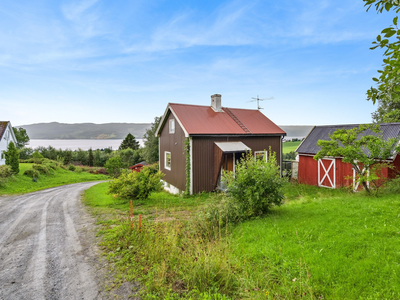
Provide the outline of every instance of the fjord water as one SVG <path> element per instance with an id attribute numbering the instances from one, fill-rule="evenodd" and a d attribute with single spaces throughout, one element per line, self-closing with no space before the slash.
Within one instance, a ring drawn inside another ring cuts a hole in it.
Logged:
<path id="1" fill-rule="evenodd" d="M 45 147 L 51 146 L 57 149 L 66 150 L 64 149 L 77 150 L 79 148 L 83 150 L 89 150 L 90 147 L 94 150 L 98 149 L 102 149 L 111 147 L 113 151 L 118 149 L 123 139 L 65 139 L 53 140 L 35 139 L 31 139 L 27 147 L 34 149 L 40 146 Z M 143 139 L 135 139 L 141 144 L 139 145 L 143 146 Z"/>

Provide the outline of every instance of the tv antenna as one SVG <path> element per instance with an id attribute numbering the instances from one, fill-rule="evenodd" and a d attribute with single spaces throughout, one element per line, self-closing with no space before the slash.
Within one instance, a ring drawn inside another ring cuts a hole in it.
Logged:
<path id="1" fill-rule="evenodd" d="M 263 99 L 259 98 L 258 94 L 256 98 L 254 97 L 251 98 L 254 99 L 247 102 L 253 102 L 257 101 L 257 108 L 258 110 L 262 109 L 264 109 L 260 107 L 259 103 L 260 101 L 271 100 L 275 99 L 274 97 L 264 98 Z"/>

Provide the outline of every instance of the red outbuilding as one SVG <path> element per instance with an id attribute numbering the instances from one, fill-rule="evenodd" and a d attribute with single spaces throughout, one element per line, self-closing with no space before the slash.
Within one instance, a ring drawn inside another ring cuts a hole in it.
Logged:
<path id="1" fill-rule="evenodd" d="M 142 168 L 148 164 L 144 161 L 143 161 L 130 167 L 128 168 L 132 171 L 130 172 L 141 172 Z"/>
<path id="2" fill-rule="evenodd" d="M 355 124 L 352 125 L 315 126 L 297 149 L 298 155 L 298 179 L 299 183 L 330 188 L 335 188 L 352 185 L 356 188 L 354 180 L 355 176 L 355 172 L 350 163 L 344 163 L 341 157 L 327 157 L 317 161 L 312 158 L 321 149 L 317 144 L 318 140 L 330 140 L 330 134 L 339 129 L 351 129 L 360 125 Z M 386 161 L 394 167 L 392 168 L 384 168 L 380 174 L 381 178 L 393 178 L 400 174 L 400 154 L 393 152 L 391 157 Z M 380 125 L 382 132 L 383 138 L 387 140 L 393 138 L 400 139 L 400 123 L 386 123 Z"/>

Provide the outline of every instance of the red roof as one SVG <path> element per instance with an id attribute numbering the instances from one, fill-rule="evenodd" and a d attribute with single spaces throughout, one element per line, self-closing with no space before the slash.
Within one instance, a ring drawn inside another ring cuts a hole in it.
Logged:
<path id="1" fill-rule="evenodd" d="M 247 109 L 222 108 L 223 112 L 216 112 L 209 106 L 190 105 L 170 103 L 169 106 L 179 120 L 186 131 L 189 135 L 194 134 L 274 134 L 283 135 L 287 134 L 283 130 L 264 115 L 260 111 Z"/>

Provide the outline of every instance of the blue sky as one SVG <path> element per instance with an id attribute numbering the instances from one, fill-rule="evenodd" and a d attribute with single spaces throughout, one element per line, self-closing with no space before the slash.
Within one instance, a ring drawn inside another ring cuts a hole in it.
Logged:
<path id="1" fill-rule="evenodd" d="M 373 10 L 367 12 L 361 0 L 338 0 L 182 1 L 123 1 L 85 0 L 81 1 L 25 0 L 3 0 L 0 9 L 0 119 L 12 121 L 13 126 L 52 121 L 67 123 L 91 122 L 96 123 L 121 122 L 146 123 L 163 114 L 168 102 L 209 105 L 211 94 L 222 94 L 222 106 L 255 109 L 257 104 L 248 101 L 257 96 L 275 99 L 262 102 L 263 113 L 279 125 L 310 125 L 360 123 L 371 122 L 371 113 L 376 109 L 366 98 L 365 94 L 382 63 L 382 50 L 369 50 L 371 43 L 381 30 L 391 24 L 392 14 L 378 14 Z"/>

